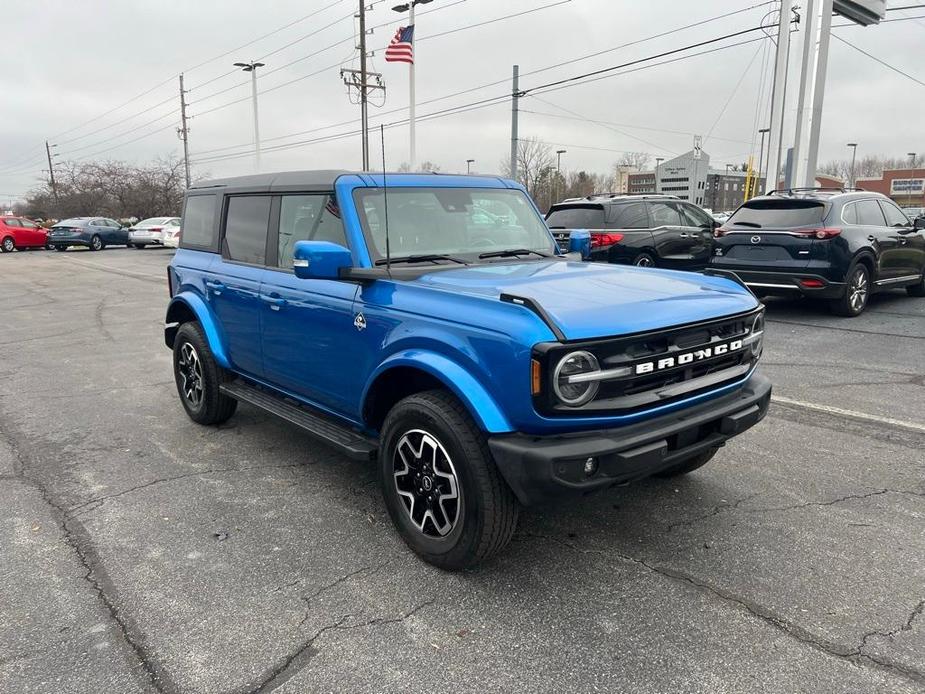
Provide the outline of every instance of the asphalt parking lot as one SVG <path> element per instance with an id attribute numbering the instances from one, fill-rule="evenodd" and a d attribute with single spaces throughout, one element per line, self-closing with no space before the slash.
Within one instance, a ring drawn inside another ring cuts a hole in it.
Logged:
<path id="1" fill-rule="evenodd" d="M 0 257 L 0 692 L 317 692 L 338 691 L 912 692 L 925 690 L 925 302 L 898 292 L 874 297 L 869 311 L 858 319 L 838 319 L 806 301 L 772 301 L 763 370 L 775 382 L 776 401 L 768 418 L 689 478 L 617 488 L 575 504 L 526 511 L 507 553 L 479 571 L 448 575 L 417 560 L 393 533 L 370 466 L 346 460 L 290 426 L 243 404 L 228 424 L 214 430 L 191 423 L 179 404 L 162 335 L 169 251 L 112 249 L 97 253 L 18 252 Z"/>

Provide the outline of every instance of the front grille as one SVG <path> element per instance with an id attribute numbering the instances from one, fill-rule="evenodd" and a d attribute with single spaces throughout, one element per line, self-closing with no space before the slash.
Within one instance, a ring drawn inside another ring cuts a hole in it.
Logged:
<path id="1" fill-rule="evenodd" d="M 738 316 L 648 333 L 572 345 L 553 344 L 539 345 L 534 356 L 544 365 L 544 373 L 552 374 L 560 359 L 574 350 L 587 350 L 597 358 L 600 370 L 609 375 L 600 382 L 597 394 L 591 402 L 576 408 L 563 405 L 554 394 L 551 380 L 544 385 L 543 392 L 534 399 L 538 410 L 560 415 L 625 414 L 665 404 L 697 394 L 720 388 L 741 378 L 751 370 L 756 360 L 748 340 L 757 311 Z"/>

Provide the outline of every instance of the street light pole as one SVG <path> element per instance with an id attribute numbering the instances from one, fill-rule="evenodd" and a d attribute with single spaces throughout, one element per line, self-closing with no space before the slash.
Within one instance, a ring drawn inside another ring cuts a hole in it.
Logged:
<path id="1" fill-rule="evenodd" d="M 261 155 L 259 131 L 256 72 L 256 70 L 266 64 L 253 61 L 249 63 L 238 62 L 233 65 L 242 68 L 242 72 L 251 72 L 254 132 L 255 154 L 255 171 L 259 173 L 261 166 Z"/>
<path id="2" fill-rule="evenodd" d="M 916 164 L 916 159 L 917 153 L 913 152 L 907 153 L 910 158 L 910 168 L 914 169 Z"/>
<path id="3" fill-rule="evenodd" d="M 846 145 L 852 149 L 852 155 L 850 168 L 849 181 L 849 187 L 851 188 L 855 187 L 855 182 L 856 178 L 855 174 L 856 152 L 858 144 L 856 143 L 849 143 Z"/>
<path id="4" fill-rule="evenodd" d="M 475 163 L 476 159 L 468 159 L 466 160 L 467 168 L 467 175 L 471 173 L 471 164 Z"/>
<path id="5" fill-rule="evenodd" d="M 758 184 L 760 185 L 762 179 L 764 147 L 765 139 L 765 135 L 770 132 L 770 128 L 764 128 L 759 130 L 761 137 L 761 141 L 759 155 L 758 178 Z M 765 189 L 767 182 L 765 179 Z"/>
<path id="6" fill-rule="evenodd" d="M 557 160 L 557 174 L 555 183 L 554 196 L 558 200 L 559 194 L 558 188 L 561 175 L 561 155 L 568 152 L 562 148 L 561 150 L 556 150 Z"/>
<path id="7" fill-rule="evenodd" d="M 655 194 L 658 194 L 659 190 L 659 170 L 661 162 L 665 159 L 661 157 L 656 157 L 655 180 Z"/>

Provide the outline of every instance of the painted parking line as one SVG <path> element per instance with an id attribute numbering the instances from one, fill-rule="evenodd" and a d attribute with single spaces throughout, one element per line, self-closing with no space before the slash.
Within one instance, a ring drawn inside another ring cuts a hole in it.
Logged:
<path id="1" fill-rule="evenodd" d="M 772 395 L 772 402 L 783 404 L 829 414 L 838 415 L 891 426 L 905 428 L 920 432 L 925 432 L 925 424 L 923 424 L 874 415 L 836 407 L 801 401 L 777 395 Z"/>

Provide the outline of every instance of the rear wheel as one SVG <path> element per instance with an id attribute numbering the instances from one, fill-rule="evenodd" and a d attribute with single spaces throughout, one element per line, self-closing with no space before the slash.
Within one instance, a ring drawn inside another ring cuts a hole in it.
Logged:
<path id="1" fill-rule="evenodd" d="M 711 460 L 715 455 L 718 449 L 712 449 L 707 451 L 683 460 L 675 465 L 659 472 L 654 476 L 662 478 L 669 478 L 687 474 L 703 466 Z"/>
<path id="2" fill-rule="evenodd" d="M 653 256 L 648 253 L 640 253 L 633 261 L 633 265 L 641 267 L 656 267 L 656 262 Z"/>
<path id="3" fill-rule="evenodd" d="M 98 235 L 94 235 L 91 239 L 90 246 L 90 251 L 98 251 L 102 249 L 104 245 L 101 239 Z"/>
<path id="4" fill-rule="evenodd" d="M 15 244 L 13 238 L 9 236 L 3 238 L 2 242 L 0 242 L 0 251 L 7 253 L 12 252 L 15 248 Z"/>
<path id="5" fill-rule="evenodd" d="M 227 372 L 218 365 L 208 345 L 200 325 L 195 322 L 187 322 L 179 327 L 174 343 L 174 370 L 177 389 L 182 403 L 189 417 L 197 423 L 206 425 L 221 424 L 232 416 L 237 406 L 237 401 L 220 392 L 220 385 L 230 379 Z"/>
<path id="6" fill-rule="evenodd" d="M 854 317 L 860 315 L 866 308 L 870 294 L 870 273 L 866 265 L 860 263 L 853 266 L 849 271 L 846 282 L 845 292 L 843 296 L 831 302 L 832 311 L 837 315 L 848 317 Z"/>
<path id="7" fill-rule="evenodd" d="M 925 273 L 923 273 L 921 280 L 916 284 L 905 287 L 907 292 L 910 296 L 917 297 L 925 297 Z"/>
<path id="8" fill-rule="evenodd" d="M 55 246 L 54 247 L 55 251 L 63 252 L 63 251 L 67 250 L 68 246 L 57 245 Z"/>
<path id="9" fill-rule="evenodd" d="M 446 570 L 460 570 L 483 562 L 506 546 L 514 532 L 519 511 L 518 502 L 498 471 L 488 449 L 486 438 L 460 403 L 447 392 L 435 390 L 409 396 L 393 407 L 383 424 L 379 455 L 380 479 L 385 503 L 393 522 L 407 545 L 427 562 Z"/>
<path id="10" fill-rule="evenodd" d="M 129 244 L 129 246 L 133 247 L 136 249 L 144 249 L 145 245 L 146 244 L 140 244 L 136 243 L 134 244 Z"/>

